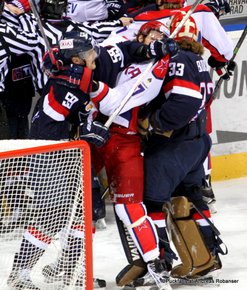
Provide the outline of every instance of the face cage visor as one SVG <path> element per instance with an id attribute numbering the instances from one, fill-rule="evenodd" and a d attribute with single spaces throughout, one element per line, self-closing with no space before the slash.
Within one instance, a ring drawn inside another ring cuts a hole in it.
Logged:
<path id="1" fill-rule="evenodd" d="M 97 42 L 93 40 L 92 43 L 92 49 L 86 51 L 82 51 L 78 53 L 78 56 L 83 60 L 85 60 L 90 52 L 93 50 L 96 52 L 96 58 L 98 58 L 100 54 L 100 47 Z"/>

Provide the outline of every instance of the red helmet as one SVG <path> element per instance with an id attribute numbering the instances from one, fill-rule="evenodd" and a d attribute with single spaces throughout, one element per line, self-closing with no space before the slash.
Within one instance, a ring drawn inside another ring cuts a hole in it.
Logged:
<path id="1" fill-rule="evenodd" d="M 150 32 L 151 30 L 155 30 L 160 32 L 164 34 L 165 36 L 169 36 L 169 31 L 168 27 L 163 24 L 162 22 L 153 20 L 155 21 L 149 21 L 142 25 L 139 30 L 138 33 L 138 35 L 143 35 L 147 36 Z"/>
<path id="2" fill-rule="evenodd" d="M 191 15 L 186 21 L 182 27 L 179 31 L 174 38 L 174 40 L 179 40 L 186 39 L 190 41 L 200 41 L 200 34 L 195 21 L 193 17 Z M 174 15 L 171 21 L 170 28 L 170 33 L 172 33 L 181 21 L 186 13 L 181 11 Z"/>

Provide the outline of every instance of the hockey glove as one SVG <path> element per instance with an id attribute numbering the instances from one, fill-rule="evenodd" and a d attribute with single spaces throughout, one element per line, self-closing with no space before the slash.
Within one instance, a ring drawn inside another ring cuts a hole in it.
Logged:
<path id="1" fill-rule="evenodd" d="M 210 8 L 210 9 L 215 15 L 218 18 L 223 15 L 229 13 L 231 11 L 229 3 L 228 4 L 227 0 L 211 0 L 209 1 L 211 2 L 204 4 Z"/>
<path id="2" fill-rule="evenodd" d="M 24 11 L 25 12 L 29 12 L 31 10 L 30 5 L 28 0 L 8 0 L 10 1 L 5 1 L 9 4 L 11 4 Z"/>
<path id="3" fill-rule="evenodd" d="M 178 46 L 176 42 L 172 39 L 165 39 L 162 41 L 158 40 L 151 42 L 148 46 L 147 53 L 149 58 L 161 59 L 161 58 L 167 54 L 171 54 L 169 55 L 174 56 L 177 54 L 178 50 Z"/>
<path id="4" fill-rule="evenodd" d="M 139 134 L 143 137 L 147 136 L 149 132 L 150 126 L 149 116 L 148 116 L 144 118 L 139 118 L 137 121 L 137 130 Z"/>
<path id="5" fill-rule="evenodd" d="M 165 43 L 166 47 L 167 53 L 169 53 L 171 57 L 172 57 L 176 56 L 179 50 L 179 46 L 176 41 L 170 38 L 163 38 L 163 42 Z"/>
<path id="6" fill-rule="evenodd" d="M 208 60 L 208 64 L 213 68 L 215 69 L 217 73 L 223 80 L 227 80 L 228 81 L 232 75 L 236 65 L 237 64 L 233 61 L 229 61 L 229 63 L 224 62 L 220 62 L 215 59 L 214 57 L 210 56 Z"/>
<path id="7" fill-rule="evenodd" d="M 127 8 L 126 10 L 125 5 L 122 0 L 105 0 L 107 9 L 108 11 L 108 19 L 111 20 L 116 20 L 123 16 L 127 15 Z"/>
<path id="8" fill-rule="evenodd" d="M 105 144 L 108 139 L 110 138 L 110 134 L 108 128 L 107 128 L 102 124 L 96 121 L 92 121 L 91 119 L 87 118 L 87 120 L 83 123 L 80 124 L 80 139 L 84 140 L 93 144 L 98 147 L 100 147 Z"/>
<path id="9" fill-rule="evenodd" d="M 232 76 L 236 66 L 236 62 L 232 60 L 231 59 L 228 63 L 227 68 L 229 75 Z"/>

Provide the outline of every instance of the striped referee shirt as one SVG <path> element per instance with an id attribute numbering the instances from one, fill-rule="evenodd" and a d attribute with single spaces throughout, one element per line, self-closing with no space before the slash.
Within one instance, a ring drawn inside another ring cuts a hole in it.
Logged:
<path id="1" fill-rule="evenodd" d="M 60 20 L 46 20 L 42 22 L 45 33 L 51 46 L 56 46 L 61 38 L 63 33 L 78 29 L 88 33 L 99 43 L 108 37 L 112 31 L 114 31 L 117 27 L 121 27 L 122 23 L 120 20 L 108 21 L 85 22 L 81 23 L 72 21 L 68 18 L 64 18 Z M 36 89 L 42 90 L 47 80 L 47 78 L 42 69 L 42 58 L 46 50 L 46 46 L 34 15 L 32 14 L 28 14 L 28 18 L 30 22 L 25 24 L 30 26 L 29 29 L 32 30 L 35 26 L 36 31 L 39 35 L 40 39 L 40 43 L 37 43 L 36 48 L 29 52 L 32 57 L 32 73 L 34 82 Z M 18 27 L 20 24 L 17 17 L 6 8 L 5 8 L 2 15 L 2 20 Z"/>
<path id="2" fill-rule="evenodd" d="M 0 91 L 4 91 L 4 79 L 8 72 L 8 59 L 11 54 L 15 54 L 19 55 L 24 53 L 28 53 L 29 55 L 33 56 L 37 49 L 37 45 L 43 41 L 33 25 L 29 14 L 22 14 L 18 16 L 17 15 L 16 19 L 19 25 L 18 27 L 11 25 L 11 23 L 0 23 Z"/>

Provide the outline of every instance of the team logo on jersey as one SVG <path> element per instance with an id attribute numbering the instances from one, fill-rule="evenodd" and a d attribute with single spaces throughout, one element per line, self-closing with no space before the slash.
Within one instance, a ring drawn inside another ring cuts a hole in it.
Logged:
<path id="1" fill-rule="evenodd" d="M 147 87 L 151 84 L 152 80 L 152 78 L 148 78 L 145 82 L 145 84 Z"/>
<path id="2" fill-rule="evenodd" d="M 159 61 L 156 65 L 153 70 L 153 74 L 154 74 L 156 78 L 161 79 L 163 79 L 165 76 L 167 72 L 168 68 L 169 58 L 165 58 L 167 57 L 160 59 Z"/>

